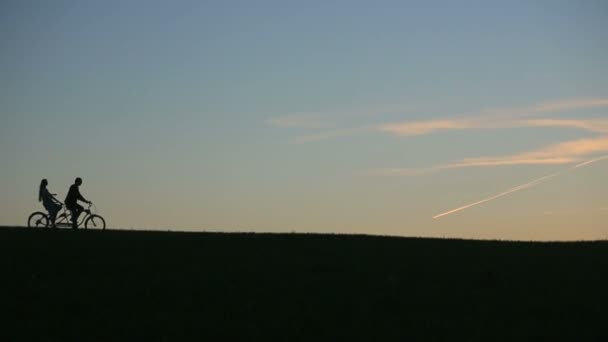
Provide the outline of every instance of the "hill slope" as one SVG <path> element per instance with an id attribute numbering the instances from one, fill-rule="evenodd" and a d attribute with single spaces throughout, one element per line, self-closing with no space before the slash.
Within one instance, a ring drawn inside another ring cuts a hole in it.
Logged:
<path id="1" fill-rule="evenodd" d="M 402 341 L 409 339 L 429 341 L 533 341 L 541 340 L 586 341 L 608 341 L 608 242 L 562 243 L 531 243 L 326 235 L 272 234 L 170 233 L 165 232 L 37 230 L 22 228 L 0 228 L 1 302 L 6 316 L 0 336 L 3 341 L 36 340 L 54 341 L 119 340 L 169 341 L 184 340 L 262 340 L 302 341 L 325 340 Z"/>

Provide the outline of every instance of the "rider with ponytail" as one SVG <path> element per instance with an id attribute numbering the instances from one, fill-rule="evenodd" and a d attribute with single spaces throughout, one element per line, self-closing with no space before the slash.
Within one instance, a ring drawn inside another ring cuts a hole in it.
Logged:
<path id="1" fill-rule="evenodd" d="M 51 226 L 55 229 L 55 222 L 57 214 L 63 205 L 54 197 L 57 194 L 51 194 L 47 188 L 48 184 L 47 179 L 42 179 L 39 189 L 39 201 L 43 203 L 43 205 L 47 210 L 49 214 L 49 218 L 51 222 Z"/>

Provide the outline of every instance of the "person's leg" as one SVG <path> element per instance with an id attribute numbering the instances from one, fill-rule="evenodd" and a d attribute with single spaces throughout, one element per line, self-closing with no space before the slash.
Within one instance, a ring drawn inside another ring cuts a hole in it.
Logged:
<path id="1" fill-rule="evenodd" d="M 70 205 L 68 206 L 67 207 L 67 208 L 69 211 L 71 215 L 69 216 L 71 217 L 69 217 L 72 222 L 74 222 L 74 218 L 76 214 L 76 208 L 74 206 Z"/>
<path id="2" fill-rule="evenodd" d="M 60 207 L 56 206 L 49 211 L 49 215 L 51 226 L 52 228 L 56 228 L 56 218 Z"/>
<path id="3" fill-rule="evenodd" d="M 46 210 L 47 210 L 50 223 L 51 223 L 51 227 L 53 223 L 53 207 L 47 203 L 45 202 L 43 202 L 43 205 Z"/>
<path id="4" fill-rule="evenodd" d="M 72 227 L 73 229 L 77 229 L 78 227 L 78 219 L 84 208 L 78 204 L 75 204 L 71 211 L 72 211 Z"/>
<path id="5" fill-rule="evenodd" d="M 64 206 L 58 203 L 57 202 L 56 209 L 53 220 L 53 228 L 56 228 L 56 222 L 58 214 L 60 213 Z"/>

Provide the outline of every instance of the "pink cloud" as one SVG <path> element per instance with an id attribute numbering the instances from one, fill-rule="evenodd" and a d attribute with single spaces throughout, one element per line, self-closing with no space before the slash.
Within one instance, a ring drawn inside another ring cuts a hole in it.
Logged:
<path id="1" fill-rule="evenodd" d="M 376 169 L 371 171 L 372 174 L 389 175 L 417 175 L 441 171 L 451 169 L 475 167 L 484 167 L 518 165 L 549 165 L 570 164 L 582 162 L 584 157 L 588 157 L 595 154 L 608 152 L 608 136 L 605 137 L 582 139 L 564 142 L 548 146 L 540 149 L 509 155 L 473 158 L 469 158 L 454 162 L 437 165 L 427 168 L 420 168 L 416 169 L 406 168 L 392 168 Z M 582 165 L 606 158 L 603 156 L 596 159 L 578 164 Z"/>

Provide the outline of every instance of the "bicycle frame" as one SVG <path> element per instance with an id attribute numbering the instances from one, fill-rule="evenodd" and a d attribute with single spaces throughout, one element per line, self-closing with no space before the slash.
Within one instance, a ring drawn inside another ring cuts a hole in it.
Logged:
<path id="1" fill-rule="evenodd" d="M 72 213 L 66 206 L 62 204 L 62 208 L 60 210 L 61 213 L 57 215 L 55 222 L 57 227 L 72 227 Z M 91 209 L 92 204 L 88 204 L 88 208 L 84 209 L 79 218 L 78 227 L 82 226 L 88 217 L 92 214 L 90 209 Z"/>

